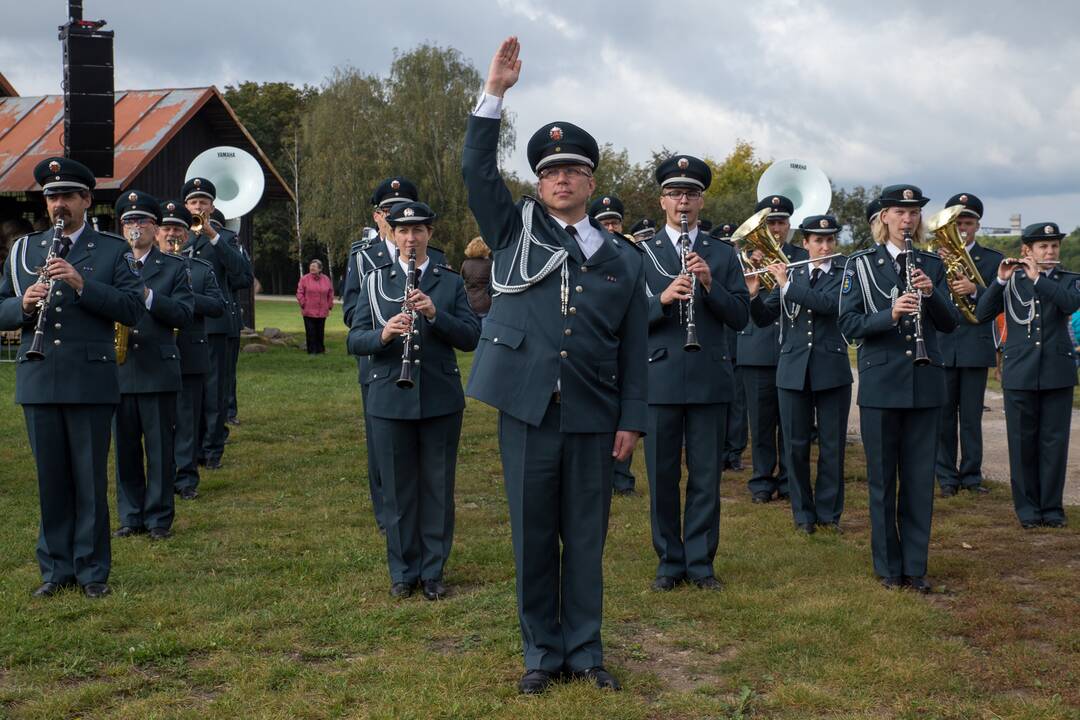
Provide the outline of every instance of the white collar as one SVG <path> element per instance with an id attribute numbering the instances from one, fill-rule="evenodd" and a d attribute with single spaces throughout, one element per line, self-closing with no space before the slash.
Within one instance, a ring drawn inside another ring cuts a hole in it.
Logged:
<path id="1" fill-rule="evenodd" d="M 679 249 L 678 245 L 681 234 L 681 229 L 675 228 L 668 224 L 665 224 L 665 229 L 670 240 L 675 246 L 677 251 Z M 699 233 L 699 228 L 696 226 L 689 229 L 688 236 L 690 240 L 690 245 L 692 249 Z"/>
<path id="2" fill-rule="evenodd" d="M 575 223 L 569 224 L 559 220 L 560 224 L 562 224 L 564 228 L 571 226 L 573 226 L 577 232 L 578 238 L 583 238 L 590 234 L 593 230 L 588 214 L 586 214 L 582 219 Z"/>
<path id="3" fill-rule="evenodd" d="M 151 253 L 154 246 L 152 244 L 142 256 L 136 256 L 135 253 L 134 248 L 132 249 L 132 253 L 136 261 L 142 261 Z"/>
<path id="4" fill-rule="evenodd" d="M 822 262 L 819 266 L 815 267 L 811 262 L 810 266 L 810 270 L 811 274 L 814 269 L 820 269 L 824 273 L 828 273 L 831 269 L 833 262 L 831 258 Z"/>
<path id="5" fill-rule="evenodd" d="M 901 254 L 906 251 L 896 247 L 891 241 L 886 241 L 885 246 L 892 259 L 896 261 Z"/>
<path id="6" fill-rule="evenodd" d="M 974 240 L 969 243 L 965 245 L 965 250 L 969 253 L 970 253 L 976 243 Z"/>
<path id="7" fill-rule="evenodd" d="M 430 254 L 422 264 L 417 266 L 417 268 L 422 274 L 426 274 L 428 266 L 430 265 L 431 259 Z M 408 262 L 402 260 L 399 256 L 398 261 L 399 266 L 407 273 L 408 269 Z"/>
<path id="8" fill-rule="evenodd" d="M 65 234 L 65 236 L 69 238 L 73 247 L 79 238 L 83 233 L 87 226 L 85 219 L 84 221 L 78 230 L 71 234 Z"/>

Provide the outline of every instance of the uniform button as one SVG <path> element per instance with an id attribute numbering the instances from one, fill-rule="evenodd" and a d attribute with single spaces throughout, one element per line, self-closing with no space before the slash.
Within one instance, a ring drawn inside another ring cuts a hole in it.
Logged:
<path id="1" fill-rule="evenodd" d="M 62 297 L 62 292 L 60 291 L 56 291 L 54 294 L 54 296 L 58 297 Z"/>
<path id="2" fill-rule="evenodd" d="M 905 353 L 906 356 L 911 357 L 912 355 L 912 351 L 910 350 L 906 350 Z"/>
<path id="3" fill-rule="evenodd" d="M 139 333 L 139 330 L 137 329 L 132 329 L 132 333 L 136 335 L 140 334 Z"/>
<path id="4" fill-rule="evenodd" d="M 493 338 L 493 342 L 498 343 L 499 339 L 497 336 Z"/>
<path id="5" fill-rule="evenodd" d="M 568 352 L 564 350 L 560 352 L 560 357 L 563 358 L 567 358 L 568 356 Z"/>
<path id="6" fill-rule="evenodd" d="M 807 309 L 807 315 L 812 314 L 812 310 L 811 309 Z"/>
<path id="7" fill-rule="evenodd" d="M 134 349 L 139 349 L 139 344 L 137 343 L 136 342 L 133 346 Z"/>
<path id="8" fill-rule="evenodd" d="M 566 328 L 564 331 L 564 335 L 568 336 L 572 335 L 572 331 L 570 328 Z"/>
<path id="9" fill-rule="evenodd" d="M 1038 313 L 1036 313 L 1034 317 L 1037 319 L 1041 318 L 1040 317 L 1040 314 Z"/>
<path id="10" fill-rule="evenodd" d="M 812 331 L 808 331 L 807 334 L 808 336 L 812 336 Z"/>
<path id="11" fill-rule="evenodd" d="M 573 315 L 577 313 L 576 307 L 570 307 L 568 311 L 570 313 L 569 314 Z"/>
<path id="12" fill-rule="evenodd" d="M 55 310 L 58 313 L 62 312 L 63 307 L 56 307 Z"/>
<path id="13" fill-rule="evenodd" d="M 1035 344 L 1037 346 L 1038 346 L 1042 343 L 1040 341 L 1036 341 Z"/>
<path id="14" fill-rule="evenodd" d="M 579 293 L 583 292 L 583 288 L 581 285 L 577 285 L 575 288 L 575 292 Z"/>
<path id="15" fill-rule="evenodd" d="M 911 335 L 905 335 L 905 341 L 910 341 L 913 339 Z"/>
<path id="16" fill-rule="evenodd" d="M 773 325 L 777 325 L 778 326 L 780 324 L 779 321 L 777 321 L 773 323 L 775 324 Z"/>
<path id="17" fill-rule="evenodd" d="M 54 342 L 54 345 L 58 346 L 61 345 L 61 341 L 60 339 L 56 339 L 52 342 Z"/>
<path id="18" fill-rule="evenodd" d="M 807 345 L 808 347 L 812 347 L 813 343 L 812 342 L 808 342 Z"/>
<path id="19" fill-rule="evenodd" d="M 59 330 L 62 326 L 61 323 L 58 322 L 54 324 L 54 328 Z"/>
<path id="20" fill-rule="evenodd" d="M 583 266 L 580 267 L 580 271 L 584 273 L 588 271 L 588 267 L 583 265 Z"/>

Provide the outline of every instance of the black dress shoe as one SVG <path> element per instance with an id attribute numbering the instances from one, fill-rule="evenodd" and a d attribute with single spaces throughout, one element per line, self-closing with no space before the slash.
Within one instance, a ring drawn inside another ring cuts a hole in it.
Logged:
<path id="1" fill-rule="evenodd" d="M 109 587 L 106 583 L 88 583 L 82 587 L 83 592 L 86 597 L 92 599 L 98 599 L 109 595 L 111 591 Z"/>
<path id="2" fill-rule="evenodd" d="M 798 523 L 796 527 L 798 531 L 807 535 L 811 535 L 816 532 L 816 528 L 814 523 Z"/>
<path id="3" fill-rule="evenodd" d="M 1021 525 L 1023 529 L 1027 530 L 1031 530 L 1039 528 L 1040 524 L 1036 522 L 1022 522 Z"/>
<path id="4" fill-rule="evenodd" d="M 193 500 L 199 497 L 199 493 L 196 489 L 191 487 L 186 487 L 177 492 L 183 500 Z"/>
<path id="5" fill-rule="evenodd" d="M 149 538 L 152 540 L 161 540 L 169 538 L 172 534 L 170 529 L 165 528 L 151 528 L 149 531 Z"/>
<path id="6" fill-rule="evenodd" d="M 60 583 L 45 581 L 31 593 L 33 597 L 51 597 L 61 592 L 66 588 L 71 586 L 71 583 Z"/>
<path id="7" fill-rule="evenodd" d="M 777 494 L 777 500 L 781 501 L 785 501 L 789 500 L 790 496 L 789 493 L 785 493 L 779 492 Z"/>
<path id="8" fill-rule="evenodd" d="M 691 582 L 698 588 L 704 590 L 718 591 L 723 590 L 723 583 L 715 577 L 709 577 L 694 579 Z"/>
<path id="9" fill-rule="evenodd" d="M 579 680 L 583 679 L 591 681 L 597 688 L 617 691 L 621 690 L 621 686 L 614 676 L 609 673 L 603 666 L 598 666 L 581 671 L 576 671 L 571 674 L 573 678 Z"/>
<path id="10" fill-rule="evenodd" d="M 222 462 L 221 458 L 208 458 L 205 463 L 205 467 L 209 470 L 216 470 L 222 468 Z"/>
<path id="11" fill-rule="evenodd" d="M 743 462 L 739 457 L 729 462 L 731 470 L 736 471 L 742 471 L 744 468 Z"/>
<path id="12" fill-rule="evenodd" d="M 655 591 L 670 591 L 674 590 L 678 582 L 677 578 L 669 576 L 657 576 L 650 587 Z"/>
<path id="13" fill-rule="evenodd" d="M 1042 523 L 1043 527 L 1055 529 L 1062 529 L 1066 527 L 1066 520 L 1049 520 Z"/>
<path id="14" fill-rule="evenodd" d="M 145 528 L 140 528 L 129 526 L 122 526 L 113 533 L 113 537 L 120 538 L 128 537 L 144 533 L 146 532 Z"/>
<path id="15" fill-rule="evenodd" d="M 763 491 L 753 493 L 752 498 L 752 502 L 756 504 L 761 504 L 768 503 L 772 501 L 772 493 Z"/>
<path id="16" fill-rule="evenodd" d="M 971 493 L 978 494 L 986 494 L 990 493 L 990 489 L 980 484 L 965 487 L 964 489 Z"/>
<path id="17" fill-rule="evenodd" d="M 537 670 L 528 670 L 519 681 L 518 686 L 519 693 L 529 695 L 535 695 L 542 694 L 551 685 L 555 678 L 553 673 L 543 670 L 535 669 Z"/>
<path id="18" fill-rule="evenodd" d="M 817 526 L 824 529 L 829 530 L 837 534 L 843 534 L 844 532 L 838 520 L 831 522 L 818 522 Z"/>
<path id="19" fill-rule="evenodd" d="M 227 418 L 226 423 L 233 426 L 240 426 L 240 422 L 237 417 L 232 417 L 228 419 Z"/>
<path id="20" fill-rule="evenodd" d="M 197 458 L 197 465 L 200 466 L 205 466 L 207 462 L 206 458 L 204 457 L 201 457 Z"/>
<path id="21" fill-rule="evenodd" d="M 906 577 L 905 579 L 908 586 L 913 590 L 921 594 L 929 594 L 931 591 L 931 586 L 927 580 L 922 576 L 917 577 Z"/>
<path id="22" fill-rule="evenodd" d="M 898 589 L 904 586 L 903 578 L 899 576 L 887 576 L 879 578 L 882 586 L 888 589 Z"/>
<path id="23" fill-rule="evenodd" d="M 950 486 L 943 486 L 940 491 L 940 496 L 944 498 L 954 497 L 958 494 L 958 490 L 956 486 Z"/>
<path id="24" fill-rule="evenodd" d="M 390 591 L 391 596 L 398 599 L 405 599 L 412 596 L 414 589 L 414 584 L 402 582 L 392 583 Z"/>
<path id="25" fill-rule="evenodd" d="M 425 580 L 422 584 L 422 593 L 427 600 L 434 601 L 444 599 L 448 593 L 447 587 L 440 581 L 436 580 Z"/>

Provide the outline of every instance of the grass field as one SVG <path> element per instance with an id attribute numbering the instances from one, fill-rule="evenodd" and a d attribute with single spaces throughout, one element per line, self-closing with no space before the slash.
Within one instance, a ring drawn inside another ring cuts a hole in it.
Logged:
<path id="1" fill-rule="evenodd" d="M 11 404 L 0 420 L 0 717 L 23 718 L 980 718 L 1080 718 L 1080 514 L 1072 510 L 1070 530 L 1023 532 L 1013 518 L 1007 490 L 937 502 L 929 569 L 936 592 L 928 597 L 884 590 L 871 574 L 862 449 L 849 445 L 845 534 L 796 535 L 786 506 L 750 504 L 743 473 L 725 475 L 717 573 L 728 585 L 722 594 L 683 588 L 666 595 L 648 591 L 654 570 L 646 495 L 615 499 L 605 559 L 607 665 L 625 684 L 622 693 L 603 693 L 583 683 L 562 684 L 541 698 L 520 698 L 513 687 L 522 670 L 509 529 L 499 467 L 493 410 L 471 402 L 466 412 L 458 475 L 456 543 L 445 576 L 454 594 L 444 603 L 389 598 L 383 540 L 374 527 L 367 492 L 355 361 L 345 355 L 338 308 L 328 323 L 328 355 L 316 358 L 287 347 L 241 357 L 240 428 L 235 429 L 220 471 L 204 473 L 201 498 L 179 504 L 174 538 L 153 545 L 144 537 L 113 541 L 113 596 L 95 603 L 72 591 L 47 601 L 29 598 L 39 578 L 33 552 L 38 520 L 36 481 L 20 410 Z M 257 324 L 300 333 L 302 325 L 293 303 L 260 302 Z M 0 364 L 0 397 L 13 398 L 13 366 Z M 640 490 L 646 489 L 641 450 L 634 457 Z"/>

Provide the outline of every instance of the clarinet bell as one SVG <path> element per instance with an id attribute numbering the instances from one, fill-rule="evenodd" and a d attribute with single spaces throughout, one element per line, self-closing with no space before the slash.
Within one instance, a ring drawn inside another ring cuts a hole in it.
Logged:
<path id="1" fill-rule="evenodd" d="M 702 348 L 698 340 L 696 330 L 696 324 L 687 324 L 687 337 L 683 349 L 687 352 L 699 352 Z"/>
<path id="2" fill-rule="evenodd" d="M 395 381 L 397 387 L 404 389 L 410 389 L 414 386 L 414 382 L 412 378 L 412 364 L 406 361 L 402 363 L 402 367 L 400 377 Z"/>
<path id="3" fill-rule="evenodd" d="M 925 340 L 922 338 L 918 338 L 915 345 L 915 355 L 913 360 L 913 364 L 918 367 L 925 366 L 930 364 L 930 359 L 927 353 L 925 345 Z"/>

